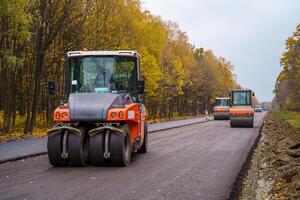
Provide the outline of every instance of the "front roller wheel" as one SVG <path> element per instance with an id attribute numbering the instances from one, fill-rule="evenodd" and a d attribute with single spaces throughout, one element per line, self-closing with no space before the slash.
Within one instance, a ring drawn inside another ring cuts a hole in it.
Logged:
<path id="1" fill-rule="evenodd" d="M 129 130 L 128 125 L 125 125 L 120 128 L 122 129 L 124 134 L 122 135 L 116 133 L 112 133 L 111 136 L 110 148 L 111 154 L 111 164 L 115 166 L 123 166 L 125 167 L 129 165 L 131 158 L 131 154 L 132 148 L 131 143 Z"/>
<path id="2" fill-rule="evenodd" d="M 86 131 L 86 128 L 84 127 L 80 127 L 80 133 L 79 135 L 72 133 L 69 135 L 68 148 L 69 157 L 70 163 L 71 166 L 75 166 L 77 167 L 84 166 L 88 163 L 89 159 L 89 140 L 90 138 Z"/>
<path id="3" fill-rule="evenodd" d="M 90 151 L 91 161 L 94 165 L 98 166 L 102 166 L 106 164 L 105 162 L 104 155 L 104 133 L 100 133 L 102 134 L 97 134 L 94 136 L 90 138 Z"/>
<path id="4" fill-rule="evenodd" d="M 62 158 L 63 146 L 63 137 L 64 133 L 62 132 L 54 134 L 48 136 L 47 145 L 47 149 L 49 161 L 52 166 L 57 167 L 61 167 L 66 165 L 66 161 Z"/>
<path id="5" fill-rule="evenodd" d="M 230 123 L 231 127 L 248 127 L 252 128 L 254 123 L 254 119 L 253 117 L 251 118 L 235 118 L 233 119 L 232 117 Z"/>

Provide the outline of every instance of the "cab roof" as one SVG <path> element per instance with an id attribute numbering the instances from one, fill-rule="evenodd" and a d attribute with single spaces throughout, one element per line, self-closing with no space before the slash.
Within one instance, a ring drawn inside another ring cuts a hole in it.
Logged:
<path id="1" fill-rule="evenodd" d="M 248 91 L 252 92 L 252 90 L 250 89 L 235 89 L 230 92 L 240 92 L 238 91 L 242 92 L 244 91 L 248 92 Z"/>
<path id="2" fill-rule="evenodd" d="M 71 51 L 67 52 L 67 57 L 87 56 L 125 56 L 140 57 L 140 55 L 135 51 L 125 50 L 121 50 L 119 51 Z"/>

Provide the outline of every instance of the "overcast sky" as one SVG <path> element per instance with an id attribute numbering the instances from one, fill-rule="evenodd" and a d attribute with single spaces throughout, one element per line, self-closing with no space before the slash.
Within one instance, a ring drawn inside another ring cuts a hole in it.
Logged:
<path id="1" fill-rule="evenodd" d="M 183 31 L 187 33 L 190 42 L 198 47 L 202 47 L 206 49 L 211 49 L 218 56 L 222 56 L 233 63 L 237 77 L 237 81 L 244 87 L 253 89 L 257 96 L 259 101 L 271 101 L 273 97 L 273 91 L 277 75 L 281 70 L 279 63 L 280 58 L 285 49 L 285 39 L 295 31 L 296 25 L 300 23 L 300 0 L 142 0 L 144 8 L 151 11 L 155 15 L 159 15 L 164 20 L 169 20 L 177 22 Z"/>

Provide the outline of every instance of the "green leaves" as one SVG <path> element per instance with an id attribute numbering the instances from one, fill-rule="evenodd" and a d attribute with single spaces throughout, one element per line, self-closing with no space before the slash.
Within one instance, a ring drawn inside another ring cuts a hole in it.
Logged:
<path id="1" fill-rule="evenodd" d="M 15 38 L 17 43 L 19 44 L 28 40 L 29 36 L 30 36 L 29 25 L 31 21 L 31 16 L 27 11 L 29 6 L 28 1 L 24 0 L 13 0 L 15 1 L 7 0 L 2 0 L 0 6 L 0 26 L 2 27 L 2 31 L 0 33 L 0 38 L 6 37 L 8 39 L 12 37 L 14 37 Z"/>

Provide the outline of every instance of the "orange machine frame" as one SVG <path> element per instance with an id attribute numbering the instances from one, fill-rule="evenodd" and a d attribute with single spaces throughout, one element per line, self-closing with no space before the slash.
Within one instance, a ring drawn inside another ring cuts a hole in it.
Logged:
<path id="1" fill-rule="evenodd" d="M 123 121 L 127 123 L 129 125 L 131 138 L 131 144 L 135 143 L 134 142 L 136 137 L 141 137 L 141 140 L 144 141 L 144 130 L 144 126 L 146 118 L 146 112 L 144 108 L 142 112 L 139 111 L 139 107 L 138 103 L 130 103 L 132 104 L 128 104 L 123 108 L 112 108 L 108 110 L 107 119 L 108 122 L 118 122 Z M 70 122 L 70 111 L 68 108 L 62 107 L 64 108 L 58 107 L 54 110 L 53 121 L 58 122 Z"/>

